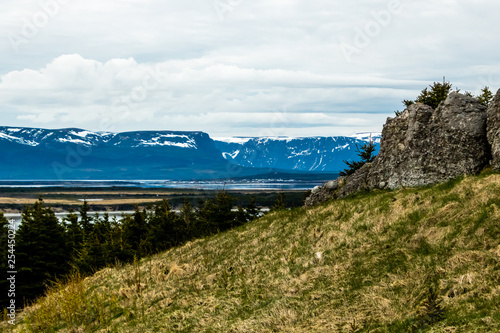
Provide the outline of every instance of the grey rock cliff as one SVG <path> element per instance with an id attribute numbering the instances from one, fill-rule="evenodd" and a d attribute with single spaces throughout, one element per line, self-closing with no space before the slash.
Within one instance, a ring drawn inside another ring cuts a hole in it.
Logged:
<path id="1" fill-rule="evenodd" d="M 305 201 L 307 207 L 332 197 L 339 198 L 365 189 L 410 187 L 428 185 L 446 181 L 461 175 L 477 173 L 488 164 L 491 155 L 490 146 L 487 139 L 487 109 L 477 99 L 454 92 L 435 110 L 426 105 L 418 103 L 412 105 L 399 116 L 395 118 L 389 118 L 383 128 L 380 152 L 372 163 L 365 166 L 350 176 L 337 179 L 338 188 L 334 190 L 328 189 L 324 186 L 317 190 Z M 498 117 L 496 123 L 491 125 L 491 136 L 498 138 Z M 496 105 L 500 106 L 500 97 L 497 93 Z M 497 151 L 500 158 L 500 142 Z M 498 108 L 494 112 L 498 115 Z"/>
<path id="2" fill-rule="evenodd" d="M 491 153 L 492 157 L 491 166 L 495 169 L 500 169 L 500 91 L 499 89 L 493 100 L 490 104 L 487 111 L 488 118 L 487 121 L 487 132 L 488 140 L 491 146 Z"/>
<path id="3" fill-rule="evenodd" d="M 382 182 L 389 188 L 421 186 L 446 181 L 461 175 L 479 172 L 489 162 L 489 153 L 486 135 L 486 108 L 477 99 L 454 92 L 435 110 L 428 106 L 419 103 L 412 105 L 399 117 L 388 121 L 384 127 L 382 137 L 381 150 L 374 162 L 369 174 L 368 187 L 379 187 Z"/>

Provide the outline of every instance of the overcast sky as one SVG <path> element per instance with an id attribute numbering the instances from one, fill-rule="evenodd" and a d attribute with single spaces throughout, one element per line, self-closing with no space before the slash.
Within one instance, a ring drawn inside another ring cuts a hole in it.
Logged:
<path id="1" fill-rule="evenodd" d="M 496 91 L 500 86 L 500 2 L 491 0 L 389 1 L 368 0 L 350 1 L 328 0 L 74 0 L 3 0 L 0 4 L 0 125 L 52 128 L 77 127 L 98 131 L 157 130 L 206 131 L 213 137 L 230 136 L 316 136 L 347 135 L 364 131 L 380 132 L 386 119 L 397 109 L 402 109 L 401 99 L 414 99 L 426 85 L 445 77 L 456 87 L 476 93 L 485 85 Z"/>

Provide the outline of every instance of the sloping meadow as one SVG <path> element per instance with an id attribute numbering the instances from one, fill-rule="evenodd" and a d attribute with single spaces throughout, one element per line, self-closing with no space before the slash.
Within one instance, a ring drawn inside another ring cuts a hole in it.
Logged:
<path id="1" fill-rule="evenodd" d="M 94 276 L 83 279 L 76 274 L 56 285 L 48 295 L 20 314 L 18 324 L 12 328 L 4 322 L 0 327 L 15 332 L 422 332 L 500 332 L 500 174 L 485 173 L 430 187 L 392 191 L 373 191 L 330 202 L 317 207 L 273 212 L 251 223 L 218 235 L 198 240 L 129 265 L 119 265 L 99 271 Z"/>

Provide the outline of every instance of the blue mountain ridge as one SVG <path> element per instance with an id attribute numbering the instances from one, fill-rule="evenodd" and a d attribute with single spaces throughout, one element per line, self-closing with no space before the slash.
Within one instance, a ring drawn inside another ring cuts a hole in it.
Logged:
<path id="1" fill-rule="evenodd" d="M 215 145 L 228 161 L 246 167 L 269 168 L 294 171 L 313 172 L 337 172 L 346 168 L 344 160 L 358 160 L 357 149 L 368 141 L 373 140 L 376 146 L 376 153 L 379 149 L 380 134 L 370 136 L 367 132 L 353 137 L 340 136 L 336 137 L 305 137 L 299 138 L 277 137 L 253 138 L 231 138 L 224 140 L 216 140 Z"/>
<path id="2" fill-rule="evenodd" d="M 343 159 L 356 159 L 356 145 L 364 144 L 368 138 L 364 137 L 261 138 L 213 140 L 206 132 L 159 131 L 136 131 L 116 133 L 86 131 L 79 128 L 51 129 L 8 127 L 0 127 L 0 180 L 192 180 L 248 177 L 267 174 L 271 172 L 316 173 L 326 173 L 337 172 L 344 168 Z M 375 143 L 380 137 L 374 136 Z"/>

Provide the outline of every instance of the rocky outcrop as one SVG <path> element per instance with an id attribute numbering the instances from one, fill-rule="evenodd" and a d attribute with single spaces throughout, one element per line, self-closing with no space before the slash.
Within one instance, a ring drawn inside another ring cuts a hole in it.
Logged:
<path id="1" fill-rule="evenodd" d="M 487 109 L 477 99 L 454 92 L 434 110 L 429 106 L 418 103 L 412 105 L 400 115 L 395 118 L 388 118 L 383 128 L 380 151 L 373 163 L 366 165 L 351 176 L 341 177 L 335 181 L 338 185 L 335 190 L 329 190 L 324 186 L 316 190 L 306 201 L 306 205 L 310 206 L 332 197 L 342 197 L 364 189 L 383 188 L 393 189 L 403 187 L 422 186 L 446 181 L 461 175 L 478 173 L 489 162 L 491 155 L 490 146 L 487 139 Z M 497 138 L 497 152 L 500 152 L 500 144 L 498 140 L 498 106 L 500 106 L 500 98 L 498 93 L 495 99 L 496 110 L 496 122 L 491 124 L 488 135 Z"/>
<path id="2" fill-rule="evenodd" d="M 435 110 L 428 106 L 418 103 L 410 106 L 401 116 L 394 119 L 389 119 L 384 127 L 382 137 L 381 150 L 374 162 L 368 178 L 368 187 L 387 187 L 392 189 L 404 186 L 420 186 L 447 181 L 460 175 L 478 173 L 489 161 L 489 152 L 486 134 L 486 108 L 477 99 L 454 92 Z"/>
<path id="3" fill-rule="evenodd" d="M 500 90 L 499 90 L 490 104 L 487 111 L 487 135 L 491 148 L 491 153 L 492 157 L 491 166 L 495 169 L 500 169 Z"/>

